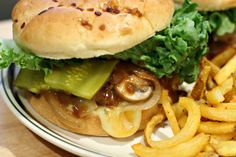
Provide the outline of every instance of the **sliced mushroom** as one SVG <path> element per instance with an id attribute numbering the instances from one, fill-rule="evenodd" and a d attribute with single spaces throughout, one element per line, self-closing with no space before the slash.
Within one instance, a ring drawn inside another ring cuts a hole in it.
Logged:
<path id="1" fill-rule="evenodd" d="M 124 99 L 128 101 L 137 102 L 135 101 L 140 101 L 148 99 L 151 95 L 153 91 L 153 87 L 150 81 L 140 78 L 135 75 L 131 75 L 126 79 L 123 80 L 117 85 L 115 87 L 116 92 Z"/>

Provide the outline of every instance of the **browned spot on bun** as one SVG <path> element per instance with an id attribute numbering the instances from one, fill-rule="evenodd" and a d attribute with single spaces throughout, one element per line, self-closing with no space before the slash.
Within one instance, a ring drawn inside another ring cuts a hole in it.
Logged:
<path id="1" fill-rule="evenodd" d="M 103 23 L 102 25 L 99 26 L 99 29 L 102 31 L 104 31 L 106 27 Z"/>
<path id="2" fill-rule="evenodd" d="M 86 20 L 82 20 L 81 23 L 82 26 L 89 30 L 92 30 L 93 26 L 89 23 L 90 22 Z"/>

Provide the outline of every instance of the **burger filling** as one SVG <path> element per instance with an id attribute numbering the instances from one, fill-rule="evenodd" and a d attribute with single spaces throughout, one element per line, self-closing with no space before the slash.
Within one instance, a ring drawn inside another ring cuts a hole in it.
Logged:
<path id="1" fill-rule="evenodd" d="M 131 104 L 146 103 L 148 99 L 153 96 L 153 91 L 160 91 L 160 87 L 159 83 L 157 79 L 154 75 L 149 72 L 142 69 L 132 64 L 125 62 L 110 61 L 111 65 L 103 64 L 107 66 L 102 68 L 97 65 L 98 61 L 91 61 L 79 66 L 67 68 L 63 71 L 58 71 L 56 70 L 49 74 L 45 75 L 39 71 L 23 70 L 20 71 L 15 81 L 17 87 L 25 88 L 32 92 L 36 94 L 47 95 L 49 90 L 52 93 L 56 94 L 59 100 L 65 107 L 74 112 L 75 115 L 79 116 L 82 115 L 77 113 L 84 112 L 85 107 L 82 104 L 85 102 L 89 102 L 94 105 L 99 106 L 113 107 L 118 106 L 125 103 L 126 101 L 126 105 Z M 158 102 L 159 96 L 156 96 L 157 101 L 152 104 L 147 104 L 150 108 Z M 99 61 L 102 62 L 98 65 L 101 65 L 103 61 Z M 81 111 L 80 112 L 81 106 L 83 106 Z M 86 89 L 82 91 L 81 89 Z"/>
<path id="2" fill-rule="evenodd" d="M 75 67 L 68 67 L 63 71 L 57 71 L 57 69 L 46 75 L 44 73 L 28 70 L 21 70 L 18 75 L 15 81 L 16 86 L 30 90 L 34 94 L 26 93 L 30 102 L 36 98 L 38 103 L 45 103 L 49 105 L 55 115 L 60 118 L 60 122 L 73 129 L 76 125 L 81 126 L 80 119 L 85 119 L 93 115 L 97 115 L 100 119 L 103 130 L 111 136 L 119 138 L 127 137 L 133 135 L 139 128 L 143 128 L 142 123 L 141 124 L 143 111 L 150 109 L 154 109 L 153 115 L 154 114 L 160 97 L 161 89 L 159 82 L 155 76 L 149 72 L 135 65 L 125 62 L 110 61 L 111 65 L 100 68 L 97 64 L 97 62 L 103 63 L 103 61 L 91 61 Z M 101 78 L 96 78 L 97 73 L 100 73 Z M 86 89 L 86 93 L 79 91 L 82 89 Z M 107 79 L 103 79 L 103 76 L 108 76 Z M 96 92 L 92 91 L 95 89 L 100 89 Z M 90 81 L 90 85 L 86 83 Z M 71 91 L 67 93 L 65 90 Z M 61 89 L 63 85 L 64 90 Z M 93 66 L 94 63 L 97 66 Z M 79 70 L 81 73 L 77 73 Z M 90 78 L 94 78 L 91 81 Z"/>

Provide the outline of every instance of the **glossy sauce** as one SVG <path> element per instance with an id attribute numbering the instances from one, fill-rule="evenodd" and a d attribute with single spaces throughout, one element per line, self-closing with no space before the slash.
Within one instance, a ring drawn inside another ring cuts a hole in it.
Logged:
<path id="1" fill-rule="evenodd" d="M 106 106 L 117 106 L 122 99 L 116 92 L 114 87 L 129 76 L 135 73 L 133 72 L 137 70 L 142 70 L 136 66 L 132 64 L 121 62 L 115 68 L 110 78 L 106 84 L 104 85 L 102 89 L 98 91 L 96 95 L 94 97 L 95 102 L 99 105 Z M 134 92 L 135 90 L 135 88 L 133 84 L 130 84 L 125 87 L 127 88 L 129 92 Z"/>

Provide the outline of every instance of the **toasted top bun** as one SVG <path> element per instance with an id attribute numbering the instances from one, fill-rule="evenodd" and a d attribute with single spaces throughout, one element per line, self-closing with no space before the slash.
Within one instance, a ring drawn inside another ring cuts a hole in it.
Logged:
<path id="1" fill-rule="evenodd" d="M 231 8 L 235 8 L 236 6 L 236 0 L 192 0 L 192 2 L 194 2 L 198 4 L 199 6 L 199 10 L 210 11 L 215 11 L 226 10 Z M 174 0 L 178 3 L 182 3 L 185 1 L 183 0 Z"/>
<path id="2" fill-rule="evenodd" d="M 155 32 L 162 30 L 170 24 L 174 10 L 174 5 L 173 0 L 91 0 L 20 0 L 13 9 L 12 18 L 14 22 L 13 27 L 14 38 L 17 43 L 24 48 L 29 50 L 39 56 L 47 58 L 58 59 L 81 58 L 89 58 L 109 54 L 114 54 L 130 48 L 153 36 Z"/>

